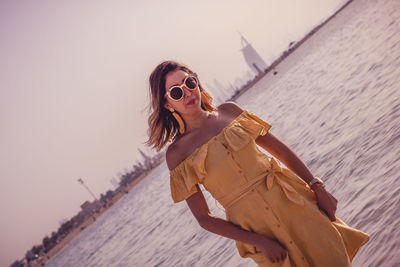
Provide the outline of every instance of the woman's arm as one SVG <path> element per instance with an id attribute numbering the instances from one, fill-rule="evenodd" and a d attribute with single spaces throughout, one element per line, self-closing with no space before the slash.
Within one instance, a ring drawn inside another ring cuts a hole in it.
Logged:
<path id="1" fill-rule="evenodd" d="M 283 260 L 286 256 L 286 250 L 277 242 L 262 235 L 242 229 L 228 221 L 214 216 L 210 213 L 207 203 L 201 190 L 197 184 L 197 192 L 190 196 L 186 201 L 191 211 L 197 220 L 200 226 L 206 230 L 219 235 L 256 246 L 267 258 L 273 262 Z"/>
<path id="2" fill-rule="evenodd" d="M 287 146 L 278 139 L 271 133 L 269 132 L 263 136 L 260 135 L 256 140 L 256 143 L 267 151 L 273 156 L 283 163 L 291 170 L 296 174 L 308 184 L 314 177 L 310 170 L 306 166 L 298 156 Z"/>
<path id="3" fill-rule="evenodd" d="M 278 139 L 271 133 L 269 132 L 263 136 L 259 136 L 256 140 L 256 143 L 282 162 L 291 170 L 296 174 L 308 184 L 314 177 L 310 170 L 306 166 L 300 158 L 287 146 Z M 331 221 L 336 221 L 335 215 L 337 204 L 337 199 L 332 196 L 325 188 L 325 186 L 321 186 L 321 184 L 316 183 L 311 186 L 311 188 L 315 193 L 319 206 L 327 215 Z"/>

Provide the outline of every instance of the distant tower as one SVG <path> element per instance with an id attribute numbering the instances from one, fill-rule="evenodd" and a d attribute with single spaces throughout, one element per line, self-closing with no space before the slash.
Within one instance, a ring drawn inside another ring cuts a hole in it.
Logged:
<path id="1" fill-rule="evenodd" d="M 241 42 L 242 46 L 241 50 L 245 59 L 246 62 L 251 70 L 257 75 L 263 72 L 267 69 L 267 65 L 265 62 L 252 46 L 243 36 L 239 33 L 241 36 Z"/>
<path id="2" fill-rule="evenodd" d="M 79 177 L 78 182 L 84 186 L 85 188 L 91 195 L 95 200 L 96 202 L 97 200 L 97 198 L 96 197 L 86 184 L 84 182 L 82 178 L 80 178 Z"/>
<path id="3" fill-rule="evenodd" d="M 139 148 L 138 149 L 138 150 L 144 159 L 144 164 L 147 169 L 149 169 L 153 167 L 153 161 L 151 157 L 146 154 Z"/>

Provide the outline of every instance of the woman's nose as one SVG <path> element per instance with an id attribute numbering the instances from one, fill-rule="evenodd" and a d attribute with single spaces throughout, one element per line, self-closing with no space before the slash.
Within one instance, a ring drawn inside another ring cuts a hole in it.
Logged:
<path id="1" fill-rule="evenodd" d="M 192 90 L 190 90 L 185 86 L 183 86 L 184 95 L 190 95 L 192 92 Z"/>

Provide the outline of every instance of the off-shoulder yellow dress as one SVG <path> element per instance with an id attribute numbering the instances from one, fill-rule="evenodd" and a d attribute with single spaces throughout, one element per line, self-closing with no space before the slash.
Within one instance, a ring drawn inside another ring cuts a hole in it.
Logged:
<path id="1" fill-rule="evenodd" d="M 277 160 L 270 158 L 258 149 L 255 140 L 259 135 L 265 135 L 271 126 L 251 112 L 245 110 L 217 135 L 198 148 L 174 169 L 170 171 L 170 182 L 172 198 L 174 202 L 182 201 L 197 191 L 195 184 L 203 184 L 204 188 L 224 207 L 227 220 L 244 229 L 261 234 L 279 241 L 286 247 L 288 254 L 285 260 L 273 264 L 266 259 L 263 254 L 252 245 L 237 241 L 235 242 L 241 257 L 250 257 L 260 266 L 297 266 L 338 267 L 351 266 L 351 261 L 360 247 L 369 240 L 369 235 L 361 231 L 350 227 L 338 218 L 333 222 L 318 208 L 315 196 L 312 190 L 290 170 L 281 167 Z"/>

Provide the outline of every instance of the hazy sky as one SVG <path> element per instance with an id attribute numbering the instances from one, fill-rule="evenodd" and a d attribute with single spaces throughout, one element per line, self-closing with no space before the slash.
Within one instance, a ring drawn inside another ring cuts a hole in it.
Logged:
<path id="1" fill-rule="evenodd" d="M 308 31 L 335 11 L 346 0 L 214 1 L 101 1 L 10 1 L 1 0 L 0 5 L 0 187 L 0 266 L 9 266 L 15 259 L 22 258 L 34 244 L 40 244 L 45 236 L 58 229 L 60 220 L 70 218 L 78 212 L 82 203 L 91 198 L 77 180 L 80 176 L 97 196 L 111 188 L 110 179 L 127 170 L 140 158 L 137 150 L 146 139 L 147 113 L 143 111 L 148 101 L 147 78 L 154 67 L 163 60 L 174 59 L 183 62 L 196 71 L 204 84 L 213 84 L 214 78 L 226 86 L 250 70 L 247 66 L 241 53 L 239 30 L 268 63 L 287 48 L 290 41 L 298 40 Z"/>

